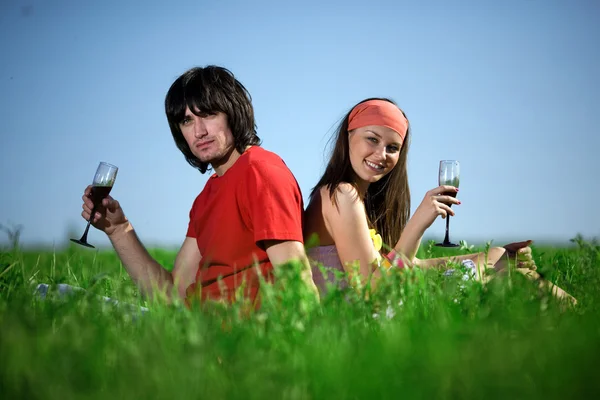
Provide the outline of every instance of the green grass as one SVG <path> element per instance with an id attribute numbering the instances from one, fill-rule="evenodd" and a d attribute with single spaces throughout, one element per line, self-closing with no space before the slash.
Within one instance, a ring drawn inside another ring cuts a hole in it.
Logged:
<path id="1" fill-rule="evenodd" d="M 287 288 L 266 288 L 262 310 L 245 318 L 238 317 L 241 305 L 186 308 L 142 300 L 112 251 L 96 251 L 72 246 L 61 252 L 6 251 L 0 254 L 0 398 L 61 398 L 176 398 L 198 397 L 255 399 L 390 398 L 444 399 L 449 398 L 597 398 L 600 393 L 596 367 L 600 358 L 600 315 L 599 311 L 600 245 L 579 239 L 572 248 L 533 248 L 539 271 L 578 298 L 578 307 L 566 309 L 546 293 L 540 293 L 519 275 L 497 278 L 486 287 L 432 271 L 394 274 L 366 301 L 356 294 L 334 291 L 316 306 L 299 283 L 292 266 L 280 270 L 287 280 Z M 43 301 L 31 295 L 38 282 L 71 284 L 87 289 L 89 293 L 65 299 L 50 297 Z M 96 300 L 96 294 L 151 308 L 149 312 L 141 316 Z M 174 253 L 157 249 L 150 251 L 165 267 L 172 268 Z M 424 245 L 419 255 L 457 254 L 462 250 L 446 250 Z"/>

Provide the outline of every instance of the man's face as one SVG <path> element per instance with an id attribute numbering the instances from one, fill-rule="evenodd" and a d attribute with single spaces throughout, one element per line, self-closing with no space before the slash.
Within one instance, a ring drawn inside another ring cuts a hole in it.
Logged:
<path id="1" fill-rule="evenodd" d="M 187 143 L 193 154 L 202 162 L 209 163 L 214 167 L 226 162 L 235 147 L 233 135 L 228 124 L 226 115 L 222 112 L 212 115 L 206 115 L 198 116 L 194 114 L 187 107 L 185 115 L 180 124 L 180 128 Z"/>

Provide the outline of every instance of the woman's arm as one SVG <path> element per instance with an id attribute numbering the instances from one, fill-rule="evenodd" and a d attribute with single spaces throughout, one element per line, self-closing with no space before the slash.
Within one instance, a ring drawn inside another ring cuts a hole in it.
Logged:
<path id="1" fill-rule="evenodd" d="M 410 218 L 402 232 L 398 241 L 394 247 L 394 251 L 403 255 L 409 260 L 414 260 L 422 239 L 424 232 L 428 229 L 438 216 L 445 218 L 449 215 L 454 216 L 455 214 L 449 205 L 461 203 L 454 197 L 445 194 L 451 192 L 458 192 L 457 188 L 453 186 L 442 185 L 427 192 L 424 198 L 412 217 Z"/>
<path id="2" fill-rule="evenodd" d="M 519 268 L 535 269 L 535 263 L 532 257 L 530 245 L 532 241 L 527 239 L 526 241 L 514 242 L 501 247 L 495 247 L 490 249 L 487 254 L 485 252 L 473 253 L 459 256 L 441 257 L 429 259 L 415 259 L 415 264 L 424 269 L 431 268 L 445 268 L 449 261 L 453 261 L 459 263 L 466 260 L 471 260 L 480 267 L 487 268 L 493 267 L 497 270 L 505 269 L 508 265 L 509 259 L 515 262 L 516 266 Z"/>
<path id="3" fill-rule="evenodd" d="M 355 188 L 351 184 L 343 183 L 338 186 L 334 195 L 335 203 L 330 200 L 328 188 L 321 188 L 321 194 L 323 215 L 326 228 L 331 235 L 336 247 L 340 260 L 352 283 L 358 276 L 363 283 L 372 277 L 371 284 L 374 288 L 381 275 L 380 269 L 376 268 L 379 264 L 382 256 L 375 248 L 369 232 L 364 204 Z"/>
<path id="4" fill-rule="evenodd" d="M 415 264 L 420 267 L 425 269 L 430 268 L 446 268 L 448 261 L 461 262 L 465 260 L 472 260 L 477 267 L 477 279 L 486 284 L 494 275 L 492 274 L 488 275 L 484 273 L 488 268 L 492 268 L 497 272 L 501 273 L 506 272 L 509 266 L 509 262 L 514 262 L 516 271 L 524 276 L 531 281 L 536 283 L 540 289 L 548 291 L 554 296 L 562 300 L 566 300 L 573 305 L 577 304 L 577 300 L 563 289 L 542 277 L 535 271 L 536 267 L 535 263 L 532 257 L 530 245 L 532 241 L 528 241 L 516 242 L 508 244 L 502 247 L 497 247 L 490 249 L 487 255 L 483 252 L 451 257 L 444 257 L 420 260 L 416 259 Z"/>
<path id="5" fill-rule="evenodd" d="M 462 261 L 471 260 L 477 268 L 478 273 L 477 275 L 480 280 L 484 275 L 484 271 L 489 268 L 493 268 L 502 258 L 506 251 L 503 247 L 495 247 L 490 249 L 487 253 L 483 252 L 467 254 L 458 256 L 442 257 L 427 259 L 421 259 L 415 258 L 413 261 L 415 265 L 423 269 L 436 268 L 443 269 L 447 269 L 449 262 L 461 263 Z"/>

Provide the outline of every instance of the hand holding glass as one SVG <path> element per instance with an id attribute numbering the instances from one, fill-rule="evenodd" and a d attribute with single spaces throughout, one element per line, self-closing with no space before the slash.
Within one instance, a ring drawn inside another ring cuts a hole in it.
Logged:
<path id="1" fill-rule="evenodd" d="M 93 248 L 95 247 L 87 242 L 87 237 L 90 225 L 96 211 L 101 205 L 104 198 L 108 196 L 114 184 L 118 170 L 116 166 L 104 162 L 100 162 L 93 180 L 90 196 L 94 204 L 87 226 L 84 233 L 80 239 L 70 239 L 74 242 L 87 247 Z"/>
<path id="2" fill-rule="evenodd" d="M 449 185 L 458 188 L 459 186 L 460 166 L 458 161 L 454 160 L 441 160 L 439 166 L 439 170 L 438 185 Z M 450 217 L 449 213 L 446 217 L 446 226 L 445 237 L 443 243 L 437 243 L 436 246 L 447 247 L 458 247 L 458 245 L 450 242 L 449 237 L 449 223 Z M 452 191 L 451 193 L 446 193 L 446 195 L 456 197 L 456 192 Z"/>

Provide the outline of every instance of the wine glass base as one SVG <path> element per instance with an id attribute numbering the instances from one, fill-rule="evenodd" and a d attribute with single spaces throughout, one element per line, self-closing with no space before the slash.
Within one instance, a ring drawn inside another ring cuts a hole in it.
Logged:
<path id="1" fill-rule="evenodd" d="M 457 244 L 456 244 L 448 242 L 446 243 L 436 243 L 435 246 L 442 247 L 458 247 L 461 245 Z"/>
<path id="2" fill-rule="evenodd" d="M 69 239 L 75 243 L 79 244 L 83 246 L 91 248 L 95 248 L 94 246 L 86 242 L 82 242 L 81 240 L 77 239 Z"/>

